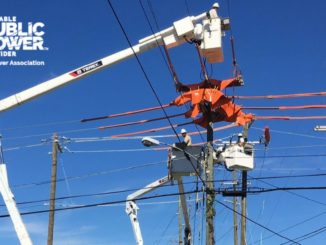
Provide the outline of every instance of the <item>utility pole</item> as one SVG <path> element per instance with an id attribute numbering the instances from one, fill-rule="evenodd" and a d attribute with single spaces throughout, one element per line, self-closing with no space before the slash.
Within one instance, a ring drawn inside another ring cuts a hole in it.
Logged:
<path id="1" fill-rule="evenodd" d="M 243 170 L 245 171 L 242 171 L 242 186 L 241 205 L 241 245 L 246 245 L 246 229 L 247 205 L 247 171 Z M 249 123 L 248 123 L 243 126 L 243 136 L 245 140 L 245 143 L 247 143 L 248 137 L 248 133 L 250 125 Z"/>
<path id="2" fill-rule="evenodd" d="M 206 107 L 206 115 L 208 124 L 207 129 L 207 142 L 208 154 L 207 158 L 206 179 L 206 245 L 215 245 L 214 232 L 214 222 L 215 212 L 214 205 L 215 199 L 214 182 L 213 149 L 213 125 L 211 113 L 211 106 L 209 103 Z"/>
<path id="3" fill-rule="evenodd" d="M 179 198 L 178 213 L 178 219 L 179 231 L 179 235 L 178 244 L 180 245 L 184 244 L 183 243 L 182 235 L 183 231 L 182 216 L 181 211 L 182 213 L 181 198 L 180 196 Z"/>
<path id="4" fill-rule="evenodd" d="M 247 171 L 242 171 L 242 187 L 241 206 L 241 245 L 246 245 L 246 227 L 247 203 Z"/>
<path id="5" fill-rule="evenodd" d="M 234 195 L 233 200 L 233 212 L 234 230 L 234 245 L 238 245 L 238 221 L 237 202 L 238 199 L 236 195 Z M 235 169 L 232 173 L 233 177 L 233 188 L 234 192 L 236 192 L 237 182 L 237 175 Z"/>
<path id="6" fill-rule="evenodd" d="M 47 245 L 52 245 L 53 243 L 54 223 L 54 217 L 55 211 L 54 213 L 55 207 L 55 201 L 56 187 L 57 167 L 57 159 L 58 149 L 60 149 L 59 143 L 58 140 L 58 136 L 55 132 L 53 136 L 52 153 L 52 159 L 51 180 L 50 201 L 49 219 Z"/>
<path id="7" fill-rule="evenodd" d="M 184 218 L 185 223 L 184 236 L 184 245 L 191 245 L 192 235 L 190 223 L 188 211 L 186 203 L 186 199 L 184 194 L 185 192 L 183 184 L 182 177 L 178 177 L 177 179 L 178 185 L 179 193 L 181 193 L 179 197 L 180 199 L 180 203 Z"/>

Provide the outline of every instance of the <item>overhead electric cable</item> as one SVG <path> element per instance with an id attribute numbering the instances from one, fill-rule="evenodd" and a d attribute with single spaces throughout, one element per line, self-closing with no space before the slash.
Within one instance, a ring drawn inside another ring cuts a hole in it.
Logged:
<path id="1" fill-rule="evenodd" d="M 319 120 L 326 119 L 326 116 L 255 116 L 254 119 L 257 120 Z"/>
<path id="2" fill-rule="evenodd" d="M 292 242 L 296 244 L 301 244 L 289 238 L 267 227 L 255 221 L 247 216 L 240 213 L 232 208 L 231 208 L 222 202 L 215 200 L 215 202 L 216 202 L 222 206 L 223 206 L 228 209 L 234 212 L 253 223 L 262 228 L 272 233 L 277 236 L 282 238 L 288 241 Z"/>
<path id="3" fill-rule="evenodd" d="M 284 131 L 272 129 L 270 129 L 270 131 L 276 133 L 285 134 L 293 136 L 299 136 L 309 138 L 319 139 L 326 140 L 326 137 L 322 137 L 308 134 L 297 133 L 297 132 Z M 251 129 L 253 129 L 262 131 L 266 130 L 264 128 L 260 128 L 252 126 L 251 125 Z"/>
<path id="4" fill-rule="evenodd" d="M 317 235 L 321 233 L 326 231 L 326 226 L 324 226 L 315 230 L 300 236 L 294 239 L 294 240 L 301 241 L 302 241 Z M 286 242 L 284 243 L 279 244 L 281 245 L 290 244 L 288 243 L 290 242 Z"/>
<path id="5" fill-rule="evenodd" d="M 326 155 L 326 154 L 300 154 L 298 155 L 279 155 L 263 156 L 256 156 L 253 158 L 266 158 L 264 157 L 269 158 L 294 158 L 311 157 L 325 157 Z"/>
<path id="6" fill-rule="evenodd" d="M 242 109 L 253 110 L 288 110 L 309 109 L 322 109 L 326 108 L 326 105 L 321 104 L 319 105 L 309 105 L 289 106 L 241 106 Z M 86 122 L 105 119 L 109 119 L 112 118 L 125 116 L 137 114 L 161 109 L 161 108 L 162 107 L 158 106 L 157 107 L 153 107 L 141 109 L 125 112 L 98 117 L 92 118 L 82 119 L 81 122 Z M 172 104 L 166 104 L 161 106 L 164 108 L 167 108 L 172 106 Z M 79 122 L 77 121 L 67 121 L 70 122 Z M 57 122 L 52 124 L 57 124 L 61 122 Z M 43 124 L 46 125 L 51 125 L 51 123 L 47 124 Z"/>
<path id="7" fill-rule="evenodd" d="M 167 125 L 166 127 L 162 127 L 156 128 L 140 131 L 128 133 L 116 135 L 111 136 L 114 138 L 126 137 L 143 134 L 148 133 L 152 133 L 165 130 L 169 127 Z M 235 127 L 237 127 L 237 125 L 235 124 L 229 124 L 229 125 L 218 127 L 213 129 L 214 132 Z M 207 132 L 204 130 L 202 131 L 197 132 L 193 132 L 187 133 L 190 135 L 206 134 L 205 133 Z M 194 122 L 186 122 L 188 123 L 176 124 L 173 126 L 177 127 L 183 126 L 186 125 L 191 124 Z M 173 135 L 168 135 L 171 136 Z M 155 137 L 154 135 L 153 137 Z"/>
<path id="8" fill-rule="evenodd" d="M 235 99 L 268 99 L 289 98 L 305 97 L 314 96 L 326 96 L 326 92 L 318 92 L 314 93 L 303 93 L 299 94 L 277 95 L 273 95 L 251 96 L 234 96 Z M 47 126 L 51 126 L 55 125 L 64 124 L 77 123 L 81 121 L 77 120 L 69 120 L 67 121 L 62 121 L 45 123 L 35 124 L 23 126 L 19 126 L 10 128 L 6 128 L 0 129 L 0 131 L 5 131 L 29 128 Z M 96 118 L 92 118 L 82 119 L 83 122 L 102 119 L 110 118 L 129 115 L 145 112 L 150 111 L 161 109 L 161 106 L 156 107 L 148 108 L 138 110 L 121 113 L 114 114 L 106 116 L 104 116 Z M 167 108 L 171 106 L 170 104 L 164 104 L 166 105 L 162 105 L 163 108 Z M 95 129 L 97 128 L 93 128 L 93 130 Z M 320 105 L 323 106 L 325 105 Z"/>
<path id="9" fill-rule="evenodd" d="M 315 203 L 321 205 L 326 206 L 326 203 L 321 202 L 308 197 L 302 195 L 295 192 L 293 192 L 290 190 L 282 190 L 290 194 L 298 197 Z M 271 186 L 275 188 L 279 188 L 279 186 L 277 186 L 261 179 L 257 178 L 256 180 L 265 184 Z"/>
<path id="10" fill-rule="evenodd" d="M 43 199 L 17 202 L 17 205 L 22 205 L 38 203 L 44 202 L 48 202 L 52 200 L 57 200 L 55 201 L 80 198 L 106 196 L 125 193 L 130 192 L 141 190 L 151 189 L 153 187 L 142 187 L 140 188 L 134 188 L 111 191 L 102 192 L 85 194 L 71 195 L 57 197 L 54 199 L 48 198 L 50 199 Z M 268 192 L 282 191 L 287 189 L 292 190 L 325 190 L 326 186 L 311 186 L 309 187 L 281 187 L 269 189 L 265 188 L 257 187 L 250 187 L 247 192 L 249 194 L 260 194 Z M 233 187 L 231 188 L 218 188 L 213 191 L 218 194 L 232 193 Z M 177 186 L 171 180 L 171 183 L 158 187 L 159 189 Z M 202 190 L 195 190 L 190 193 L 200 193 Z M 196 182 L 187 182 L 184 184 L 196 184 Z M 1 207 L 5 205 L 0 205 Z"/>
<path id="11" fill-rule="evenodd" d="M 165 57 L 163 53 L 162 49 L 157 40 L 156 38 L 155 41 L 159 49 L 160 53 L 161 56 L 172 78 L 176 83 L 175 77 L 176 79 L 176 74 L 174 70 L 173 68 L 172 70 L 167 60 L 168 57 Z M 153 35 L 156 36 L 156 33 L 155 33 L 148 16 L 143 5 L 142 0 L 139 0 L 139 3 L 142 9 L 142 11 L 144 15 L 150 29 Z M 157 20 L 151 5 L 150 1 L 147 1 L 149 7 L 153 16 L 156 26 L 159 32 L 160 32 L 160 28 L 158 26 Z M 165 46 L 164 44 L 164 48 L 165 50 Z"/>
<path id="12" fill-rule="evenodd" d="M 268 147 L 268 150 L 273 150 L 273 151 L 277 150 L 281 150 L 298 149 L 307 148 L 311 148 L 326 147 L 325 143 L 320 145 L 300 145 L 294 146 L 274 147 Z M 265 152 L 265 149 L 254 149 L 257 150 L 264 150 Z"/>
<path id="13" fill-rule="evenodd" d="M 23 139 L 36 137 L 45 136 L 50 136 L 54 133 L 52 132 L 48 132 L 50 133 L 35 134 L 22 136 L 12 137 L 4 137 L 3 140 L 10 140 Z M 98 128 L 96 127 L 91 127 L 93 128 L 76 129 L 60 131 L 57 131 L 57 133 L 63 135 L 61 134 L 72 133 L 76 133 L 89 131 L 98 130 Z"/>
<path id="14" fill-rule="evenodd" d="M 170 126 L 165 126 L 163 127 L 155 128 L 139 131 L 127 133 L 115 135 L 112 135 L 113 138 L 127 137 L 137 135 L 148 133 L 152 133 L 165 130 L 170 129 Z M 192 122 L 185 122 L 187 123 L 176 124 L 172 125 L 174 128 L 183 126 L 188 125 L 194 123 Z M 174 134 L 173 136 L 175 136 Z"/>
<path id="15" fill-rule="evenodd" d="M 70 150 L 70 149 L 66 152 L 71 153 L 113 153 L 130 152 L 138 152 L 151 151 L 155 151 L 166 150 L 169 148 L 165 147 L 160 147 L 162 148 L 143 148 L 125 149 L 108 149 L 90 150 Z"/>
<path id="16" fill-rule="evenodd" d="M 189 5 L 187 0 L 184 0 L 184 1 L 188 15 L 190 16 L 191 14 L 190 15 L 190 10 Z"/>
<path id="17" fill-rule="evenodd" d="M 294 94 L 276 95 L 270 95 L 252 96 L 233 96 L 233 98 L 238 99 L 281 99 L 290 98 L 307 97 L 322 96 L 326 96 L 326 92 L 314 92 L 312 93 L 302 93 Z"/>
<path id="18" fill-rule="evenodd" d="M 132 170 L 140 168 L 156 166 L 164 164 L 166 164 L 166 160 L 156 162 L 143 164 L 139 165 L 135 165 L 127 167 L 107 170 L 97 172 L 93 172 L 81 175 L 73 176 L 67 176 L 67 180 L 71 181 L 74 180 L 79 180 L 87 178 L 116 173 Z M 326 173 L 320 173 L 316 174 L 311 174 L 291 175 L 271 176 L 253 177 L 249 177 L 248 180 L 256 180 L 277 179 L 282 179 L 287 178 L 285 179 L 294 178 L 306 178 L 310 177 L 310 178 L 326 176 Z M 44 180 L 44 181 L 35 182 L 13 185 L 13 188 L 20 188 L 38 186 L 42 185 L 49 184 L 52 182 L 48 180 Z M 230 182 L 233 180 L 229 179 L 222 179 L 220 180 L 214 180 L 215 183 L 219 183 Z M 61 182 L 62 182 L 66 179 L 62 178 L 58 178 L 56 183 Z M 196 182 L 194 182 L 184 182 L 184 184 L 192 184 Z M 176 158 L 179 159 L 183 159 L 181 158 Z"/>
<path id="19" fill-rule="evenodd" d="M 55 122 L 43 123 L 27 125 L 14 127 L 8 128 L 4 128 L 0 129 L 1 132 L 5 131 L 16 130 L 20 129 L 33 128 L 38 127 L 36 128 L 42 127 L 58 125 L 67 124 L 78 123 L 81 121 L 77 120 L 70 120 L 66 121 L 61 121 Z"/>
<path id="20" fill-rule="evenodd" d="M 165 56 L 164 56 L 160 45 L 158 45 L 162 57 L 174 81 L 176 87 L 177 86 L 181 84 L 175 69 L 172 63 L 172 61 L 167 48 L 164 43 L 163 47 L 163 51 L 164 49 Z M 160 30 L 156 16 L 154 10 L 150 1 L 147 1 L 149 8 L 155 23 L 157 29 Z M 151 24 L 148 16 L 143 5 L 141 0 L 139 0 L 139 2 L 142 8 L 142 10 L 145 16 L 149 26 L 151 30 L 153 35 L 155 36 L 155 34 Z M 196 124 L 195 123 L 195 127 L 199 134 L 203 142 L 204 142 L 204 139 L 198 128 Z M 187 107 L 187 105 L 183 105 L 186 107 Z M 188 110 L 190 109 L 189 107 Z"/>
<path id="21" fill-rule="evenodd" d="M 255 177 L 251 177 L 247 179 L 249 180 L 253 180 L 270 179 L 274 179 L 291 178 L 300 178 L 315 177 L 319 177 L 326 176 L 326 173 L 319 173 L 317 174 L 309 174 L 293 175 L 289 175 L 273 176 L 269 176 Z"/>
<path id="22" fill-rule="evenodd" d="M 82 119 L 81 122 L 86 122 L 98 120 L 108 119 L 118 117 L 127 116 L 142 113 L 157 110 L 164 108 L 167 108 L 171 106 L 170 104 L 165 104 L 165 105 L 154 107 L 142 109 L 131 111 L 120 113 L 108 115 L 107 116 L 103 116 L 99 117 L 91 118 Z"/>
<path id="23" fill-rule="evenodd" d="M 264 106 L 266 107 L 262 106 L 261 107 L 257 106 L 241 106 L 242 109 L 253 110 L 290 110 L 307 109 L 325 109 L 326 107 L 326 105 L 302 105 L 298 106 Z"/>
<path id="24" fill-rule="evenodd" d="M 55 208 L 53 211 L 57 212 L 60 211 L 72 210 L 86 208 L 97 207 L 105 205 L 115 204 L 124 203 L 127 201 L 125 200 L 118 200 L 116 201 L 104 202 L 88 204 L 86 205 L 81 205 L 69 207 L 59 208 Z M 197 191 L 186 191 L 188 192 L 178 193 L 180 192 L 174 193 L 165 194 L 149 196 L 132 199 L 135 201 L 145 200 L 157 198 L 168 197 L 177 196 L 182 195 L 195 193 Z M 22 212 L 21 215 L 27 215 L 36 214 L 47 213 L 51 211 L 49 210 L 36 210 L 38 211 Z M 0 218 L 7 218 L 11 216 L 8 214 L 2 214 L 4 215 L 0 215 Z"/>
<path id="25" fill-rule="evenodd" d="M 108 0 L 108 3 L 124 35 L 131 49 L 143 74 L 147 83 L 151 89 L 164 114 L 172 129 L 179 141 L 180 141 L 179 135 L 177 133 L 175 129 L 172 124 L 171 120 L 169 119 L 167 114 L 160 99 L 153 86 L 152 83 L 149 78 L 138 56 L 134 50 L 130 40 L 114 8 L 111 2 L 111 0 Z"/>
<path id="26" fill-rule="evenodd" d="M 111 125 L 105 126 L 98 127 L 100 128 L 98 129 L 105 130 L 103 129 L 108 129 L 120 127 L 130 126 L 134 125 L 143 124 L 156 121 L 160 121 L 161 120 L 166 119 L 166 117 L 160 117 L 158 118 L 154 118 L 145 120 L 141 120 L 137 121 L 124 123 Z M 180 114 L 176 114 L 168 116 L 168 118 L 173 118 L 177 117 L 182 116 L 185 114 L 183 113 L 178 113 Z"/>
<path id="27" fill-rule="evenodd" d="M 255 194 L 256 193 L 263 193 L 267 192 L 282 191 L 299 190 L 326 190 L 326 186 L 302 186 L 300 187 L 279 187 L 270 189 L 264 188 L 259 188 L 256 190 L 250 190 L 250 188 L 249 187 L 247 193 Z M 325 206 L 326 206 L 326 204 L 322 204 Z M 231 188 L 230 189 L 231 191 Z"/>
<path id="28" fill-rule="evenodd" d="M 78 180 L 87 178 L 92 177 L 122 172 L 136 169 L 140 168 L 149 167 L 165 164 L 166 164 L 166 160 L 162 160 L 162 161 L 155 162 L 138 165 L 135 165 L 127 167 L 114 169 L 106 170 L 97 172 L 93 172 L 81 175 L 75 176 L 67 176 L 67 180 L 71 181 L 74 180 Z M 49 180 L 45 180 L 43 181 L 35 182 L 22 184 L 14 185 L 13 188 L 21 188 L 33 186 L 37 186 L 42 185 L 49 184 L 52 182 Z M 65 181 L 65 179 L 63 178 L 57 178 L 57 183 Z"/>
<path id="29" fill-rule="evenodd" d="M 284 232 L 292 229 L 308 222 L 317 218 L 321 218 L 322 216 L 326 214 L 326 211 L 322 211 L 324 212 L 319 213 L 301 221 L 294 224 L 283 229 L 277 232 L 282 233 Z M 262 238 L 264 239 L 260 240 L 262 239 L 257 240 L 252 243 L 248 244 L 249 245 L 258 244 L 256 243 L 261 243 L 261 241 L 267 240 L 276 235 L 272 234 L 270 235 Z"/>
<path id="30" fill-rule="evenodd" d="M 17 146 L 5 148 L 3 151 L 5 152 L 6 151 L 11 151 L 16 150 L 27 149 L 37 147 L 44 146 L 45 144 L 46 143 L 41 143 L 39 144 L 33 144 L 29 145 Z"/>

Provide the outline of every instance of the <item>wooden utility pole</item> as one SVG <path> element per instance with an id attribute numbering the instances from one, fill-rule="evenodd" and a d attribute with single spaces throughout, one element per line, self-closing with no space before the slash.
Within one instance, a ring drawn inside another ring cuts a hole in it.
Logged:
<path id="1" fill-rule="evenodd" d="M 237 208 L 238 202 L 237 204 L 238 197 L 235 195 L 234 194 L 233 201 L 233 212 L 234 230 L 234 245 L 238 245 L 238 215 Z M 235 170 L 232 172 L 233 176 L 233 188 L 234 192 L 236 192 L 237 182 L 237 175 Z"/>
<path id="2" fill-rule="evenodd" d="M 242 171 L 242 187 L 241 206 L 241 245 L 246 245 L 246 226 L 247 206 L 247 202 L 246 197 L 247 199 L 247 171 Z"/>
<path id="3" fill-rule="evenodd" d="M 192 236 L 191 233 L 191 229 L 188 211 L 186 203 L 186 198 L 184 194 L 185 193 L 182 177 L 178 177 L 177 179 L 178 185 L 179 193 L 181 193 L 179 197 L 180 199 L 181 208 L 183 213 L 185 223 L 184 236 L 184 244 L 186 245 L 190 245 Z"/>
<path id="4" fill-rule="evenodd" d="M 215 200 L 214 179 L 214 168 L 213 163 L 214 165 L 213 154 L 213 125 L 211 113 L 211 106 L 210 103 L 207 107 L 206 115 L 208 124 L 207 129 L 207 142 L 208 154 L 207 158 L 206 179 L 206 245 L 215 245 L 214 232 L 214 221 L 215 213 L 214 204 Z"/>
<path id="5" fill-rule="evenodd" d="M 247 171 L 242 171 L 242 186 L 241 205 L 241 245 L 246 245 L 246 227 L 247 207 Z M 250 125 L 249 123 L 246 123 L 243 128 L 243 136 L 245 140 L 246 143 L 248 138 L 248 133 Z"/>
<path id="6" fill-rule="evenodd" d="M 178 244 L 180 245 L 184 244 L 183 243 L 182 235 L 183 231 L 182 216 L 181 211 L 182 213 L 181 198 L 180 196 L 179 198 L 178 213 L 178 217 L 179 233 L 179 239 Z"/>
<path id="7" fill-rule="evenodd" d="M 52 155 L 52 161 L 51 180 L 50 200 L 49 220 L 48 227 L 48 234 L 47 245 L 52 245 L 53 243 L 54 223 L 55 197 L 56 191 L 56 187 L 57 167 L 57 155 L 59 147 L 58 138 L 58 136 L 55 132 L 53 136 Z"/>

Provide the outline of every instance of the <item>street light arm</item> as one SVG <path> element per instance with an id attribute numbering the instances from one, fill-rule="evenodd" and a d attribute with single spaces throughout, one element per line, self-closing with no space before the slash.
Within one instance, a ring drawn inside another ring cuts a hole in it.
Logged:
<path id="1" fill-rule="evenodd" d="M 314 129 L 314 131 L 322 132 L 326 132 L 326 126 L 317 125 Z"/>

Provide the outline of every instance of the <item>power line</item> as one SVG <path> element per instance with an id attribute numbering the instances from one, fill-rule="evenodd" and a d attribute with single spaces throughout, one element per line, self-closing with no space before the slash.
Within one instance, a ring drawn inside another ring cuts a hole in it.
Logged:
<path id="1" fill-rule="evenodd" d="M 257 177 L 253 177 L 247 179 L 249 180 L 254 180 L 271 179 L 275 179 L 290 178 L 294 178 L 317 177 L 326 176 L 326 173 L 321 173 L 317 174 L 309 174 L 293 175 L 289 175 L 273 176 L 269 176 Z"/>
<path id="2" fill-rule="evenodd" d="M 153 244 L 156 245 L 154 244 L 158 245 L 160 244 L 162 240 L 161 238 L 165 236 L 165 234 L 170 227 L 172 223 L 176 217 L 176 216 L 177 215 L 173 214 L 170 220 L 165 228 L 161 234 L 158 240 L 155 240 L 157 241 Z"/>
<path id="3" fill-rule="evenodd" d="M 230 210 L 237 213 L 239 215 L 243 217 L 251 222 L 264 229 L 272 233 L 277 236 L 282 238 L 288 241 L 292 242 L 296 244 L 301 244 L 297 242 L 271 229 L 259 223 L 245 215 L 242 214 L 237 211 L 233 210 L 234 209 L 227 206 L 227 205 L 217 200 L 214 201 L 221 205 Z"/>
<path id="4" fill-rule="evenodd" d="M 147 149 L 142 148 L 118 149 L 110 149 L 90 150 L 70 150 L 67 152 L 72 153 L 109 153 L 128 152 L 133 152 L 150 151 L 154 151 L 165 150 L 168 148 L 164 147 L 157 147 L 159 148 Z M 326 155 L 326 154 L 302 154 L 300 155 L 281 155 L 261 156 L 254 156 L 255 159 L 266 158 L 292 158 L 321 157 L 325 157 Z M 233 157 L 233 159 L 240 159 L 244 157 L 242 157 Z"/>
<path id="5" fill-rule="evenodd" d="M 139 140 L 143 138 L 145 136 L 140 136 L 118 137 L 118 138 L 107 136 L 109 137 L 98 137 L 76 138 L 67 138 L 67 142 L 70 143 L 84 143 L 97 142 L 110 141 L 131 140 Z M 321 147 L 325 147 L 326 145 L 322 144 L 323 145 L 313 145 L 295 146 L 277 147 L 269 148 L 269 150 L 276 150 L 293 149 L 312 148 Z M 8 151 L 21 150 L 21 149 L 37 147 L 46 145 L 47 142 L 42 142 L 44 143 L 26 145 L 14 146 L 5 148 L 4 151 Z M 143 151 L 145 150 L 131 149 L 122 149 L 118 150 L 98 150 L 93 152 L 118 152 L 123 151 L 121 152 L 128 151 Z M 147 136 L 149 137 L 160 138 L 164 138 L 175 137 L 175 135 L 154 135 L 152 136 Z M 226 138 L 229 138 L 229 136 L 222 138 L 218 140 L 222 140 Z M 259 151 L 264 149 L 255 149 L 255 151 Z M 76 153 L 82 153 L 79 151 L 73 151 Z M 84 151 L 87 152 L 89 151 Z"/>
<path id="6" fill-rule="evenodd" d="M 297 193 L 293 192 L 289 190 L 283 190 L 291 194 L 306 200 L 319 204 L 325 206 L 326 204 L 313 199 L 307 197 Z M 280 188 L 277 186 L 272 184 L 265 181 L 261 179 L 255 179 L 261 182 L 266 184 L 275 188 Z"/>
<path id="7" fill-rule="evenodd" d="M 53 199 L 44 199 L 28 201 L 17 202 L 17 205 L 23 205 L 50 201 L 55 200 L 55 201 L 62 200 L 80 198 L 100 196 L 104 196 L 116 194 L 120 194 L 128 192 L 142 190 L 151 189 L 151 187 L 142 187 L 140 188 L 125 189 L 121 190 L 111 191 L 95 193 L 86 194 L 72 195 L 57 197 Z M 325 190 L 326 186 L 312 186 L 308 187 L 281 187 L 270 189 L 258 187 L 252 187 L 248 188 L 247 193 L 250 194 L 258 194 L 267 192 L 282 191 L 287 190 L 285 189 L 298 190 Z M 228 188 L 219 188 L 214 190 L 215 193 L 219 194 L 227 192 L 233 192 L 233 187 L 232 189 Z M 171 181 L 173 183 L 163 185 L 157 188 L 163 188 L 175 186 L 175 184 Z M 192 193 L 200 193 L 201 191 L 200 190 L 196 190 Z M 193 184 L 197 182 L 186 182 L 188 183 L 183 183 L 186 184 Z"/>
<path id="8" fill-rule="evenodd" d="M 319 204 L 325 206 L 326 204 L 315 200 L 299 194 L 288 190 L 284 190 L 287 192 L 291 194 L 306 200 Z M 300 225 L 317 217 L 319 217 L 319 214 L 315 216 L 314 216 L 311 218 L 305 220 L 289 227 L 285 229 L 284 229 L 280 232 L 283 232 L 293 228 Z M 257 179 L 257 180 L 266 184 L 270 186 L 276 187 L 278 187 L 274 185 L 260 179 Z M 263 239 L 268 239 L 273 236 L 273 235 Z M 261 241 L 259 240 L 253 243 L 254 244 Z M 325 214 L 326 212 L 324 212 L 320 214 L 321 215 Z"/>
<path id="9" fill-rule="evenodd" d="M 169 71 L 172 78 L 175 82 L 175 85 L 180 82 L 178 78 L 175 70 L 170 59 L 170 57 L 167 49 L 164 45 L 164 49 L 166 57 L 164 55 L 162 49 L 160 45 L 158 45 L 159 47 L 160 53 L 163 59 L 165 64 Z M 155 25 L 158 30 L 160 30 L 160 28 L 157 20 L 156 15 L 152 6 L 151 2 L 148 0 L 147 1 L 148 5 L 151 13 L 154 20 Z M 155 35 L 155 33 L 151 24 L 148 16 L 142 3 L 142 0 L 139 0 L 139 2 L 148 24 L 151 30 L 153 35 Z M 200 136 L 203 142 L 204 142 L 204 139 L 201 132 L 196 124 L 194 124 L 194 125 Z M 188 3 L 186 2 L 187 7 L 188 11 L 188 15 L 190 16 L 189 8 L 188 7 Z M 187 108 L 185 103 L 185 107 L 189 110 L 190 108 L 191 107 Z M 157 44 L 158 43 L 156 39 L 155 38 Z"/>
<path id="10" fill-rule="evenodd" d="M 294 146 L 274 147 L 268 147 L 268 150 L 284 150 L 295 149 L 312 148 L 322 147 L 326 147 L 325 143 L 320 145 L 300 145 Z M 257 150 L 261 150 L 266 151 L 266 149 L 254 149 Z"/>
<path id="11" fill-rule="evenodd" d="M 304 134 L 293 132 L 288 131 L 284 131 L 278 130 L 270 129 L 271 132 L 273 132 L 277 133 L 290 135 L 294 136 L 298 136 L 310 138 L 326 140 L 326 137 L 321 137 L 308 134 Z M 263 128 L 253 127 L 253 126 L 250 128 L 257 130 L 264 131 L 264 129 Z"/>
<path id="12" fill-rule="evenodd" d="M 77 120 L 70 120 L 66 121 L 61 121 L 45 123 L 33 124 L 21 126 L 14 127 L 8 128 L 4 128 L 0 129 L 0 131 L 8 131 L 21 129 L 32 128 L 37 128 L 41 127 L 50 126 L 66 124 L 78 123 L 81 121 Z"/>
<path id="13" fill-rule="evenodd" d="M 53 132 L 49 133 L 47 133 L 35 134 L 23 136 L 13 137 L 4 137 L 3 140 L 8 140 L 23 139 L 36 137 L 45 136 L 49 136 L 53 134 Z M 91 127 L 93 128 L 76 129 L 60 131 L 57 131 L 57 133 L 63 135 L 61 134 L 70 133 L 76 133 L 89 131 L 98 130 L 98 128 L 96 127 Z"/>
<path id="14" fill-rule="evenodd" d="M 278 232 L 281 233 L 287 231 L 301 225 L 310 221 L 314 219 L 319 218 L 326 214 L 326 211 L 324 211 L 322 212 L 317 214 L 313 216 L 299 222 L 281 230 Z M 271 235 L 266 237 L 265 237 L 261 240 L 263 240 L 267 240 L 274 236 L 274 234 Z M 258 243 L 259 243 L 262 241 L 260 240 L 257 240 L 254 242 L 247 245 L 252 245 Z"/>
<path id="15" fill-rule="evenodd" d="M 108 170 L 96 172 L 88 173 L 83 175 L 73 176 L 69 176 L 68 175 L 67 180 L 71 181 L 72 180 L 77 180 L 109 174 L 122 172 L 125 171 L 132 170 L 140 168 L 149 167 L 160 165 L 166 163 L 166 160 L 162 160 L 157 162 L 147 163 L 139 165 L 135 165 L 127 167 Z M 273 179 L 294 178 L 319 177 L 326 176 L 326 173 L 319 173 L 317 174 L 312 174 L 290 175 L 273 176 L 251 177 L 247 179 L 249 180 L 256 180 Z M 50 182 L 51 181 L 46 180 L 44 181 L 43 181 L 14 185 L 13 188 L 21 188 L 49 184 Z M 229 182 L 233 180 L 225 179 L 221 179 L 223 180 L 216 180 L 213 182 L 218 183 Z M 60 182 L 64 181 L 64 178 L 59 178 L 56 182 Z M 194 183 L 192 182 L 186 182 L 183 184 L 190 183 Z M 179 160 L 184 158 L 178 158 Z"/>
<path id="16" fill-rule="evenodd" d="M 37 147 L 43 146 L 47 145 L 45 143 L 42 143 L 38 144 L 34 144 L 21 146 L 17 146 L 6 148 L 2 151 L 5 151 L 3 152 L 16 150 L 27 149 Z"/>
<path id="17" fill-rule="evenodd" d="M 158 39 L 155 39 L 156 43 L 159 48 L 160 54 L 172 78 L 173 78 L 173 73 L 170 69 L 167 61 L 166 58 L 163 53 L 162 49 L 157 40 Z M 155 35 L 155 33 L 151 24 L 148 16 L 145 10 L 144 6 L 142 2 L 142 0 L 139 0 L 140 5 L 142 9 L 142 11 L 153 35 Z M 151 1 L 147 1 L 148 4 L 154 19 L 155 25 L 156 23 L 156 27 L 159 31 L 159 27 L 157 22 L 156 17 L 153 11 L 152 6 L 150 2 Z"/>
<path id="18" fill-rule="evenodd" d="M 147 167 L 155 166 L 160 165 L 166 163 L 166 160 L 162 161 L 161 161 L 132 166 L 121 168 L 116 169 L 108 170 L 97 172 L 88 173 L 83 175 L 75 176 L 68 176 L 66 179 L 70 181 L 73 180 L 78 180 L 87 178 L 92 177 L 104 175 L 126 171 L 140 168 Z M 45 181 L 35 182 L 16 185 L 13 186 L 13 188 L 21 188 L 33 186 L 38 186 L 48 184 L 51 182 L 47 180 Z M 57 182 L 62 182 L 66 180 L 63 178 L 59 178 L 58 177 Z"/>
<path id="19" fill-rule="evenodd" d="M 136 152 L 153 151 L 162 150 L 166 150 L 166 148 L 162 149 L 164 148 L 139 148 L 135 149 L 109 149 L 91 150 L 70 150 L 70 149 L 66 152 L 71 153 L 113 153 L 130 152 Z M 68 149 L 67 147 L 66 149 Z"/>
<path id="20" fill-rule="evenodd" d="M 307 93 L 291 94 L 275 95 L 271 95 L 253 96 L 233 96 L 233 98 L 238 99 L 281 99 L 290 98 L 307 97 L 322 96 L 326 96 L 326 92 L 313 92 L 311 93 Z"/>
<path id="21" fill-rule="evenodd" d="M 115 204 L 124 203 L 127 201 L 125 200 L 116 200 L 118 201 L 105 202 L 95 203 L 91 204 L 74 206 L 73 207 L 55 208 L 54 210 L 50 210 L 56 212 L 61 211 L 72 210 L 86 208 L 96 207 L 101 206 Z M 150 199 L 166 197 L 176 196 L 195 193 L 198 191 L 186 191 L 188 192 L 178 193 L 180 192 L 175 193 L 165 194 L 150 196 L 137 198 L 133 200 L 135 201 L 146 200 Z M 51 211 L 49 210 L 36 210 L 38 211 L 22 212 L 21 215 L 27 215 L 36 214 L 47 213 Z M 0 218 L 5 218 L 9 217 L 9 214 L 3 214 L 5 215 L 0 215 Z"/>
<path id="22" fill-rule="evenodd" d="M 326 226 L 324 226 L 320 228 L 313 231 L 300 236 L 294 239 L 295 240 L 302 241 L 317 235 L 321 233 L 326 231 Z M 290 243 L 288 242 L 284 242 L 286 243 L 282 243 L 279 245 L 284 245 Z"/>
<path id="23" fill-rule="evenodd" d="M 266 189 L 268 188 L 258 188 L 258 190 L 250 190 L 250 187 L 249 190 L 246 192 L 249 193 L 253 194 L 258 193 L 263 193 L 268 192 L 281 191 L 298 190 L 326 190 L 326 186 L 302 186 L 300 187 L 281 187 Z M 326 207 L 326 204 L 322 203 L 319 203 L 325 205 Z"/>
<path id="24" fill-rule="evenodd" d="M 184 0 L 184 1 L 188 15 L 190 16 L 191 15 L 189 5 L 187 0 Z"/>
<path id="25" fill-rule="evenodd" d="M 180 140 L 179 136 L 174 128 L 172 123 L 167 114 L 159 97 L 154 88 L 141 62 L 133 48 L 130 40 L 114 8 L 111 2 L 111 0 L 108 0 L 108 3 L 124 35 L 132 51 L 143 74 L 156 99 L 162 109 L 163 112 L 173 131 L 177 137 L 179 141 L 181 141 Z"/>
<path id="26" fill-rule="evenodd" d="M 279 155 L 263 156 L 256 156 L 253 158 L 294 158 L 311 157 L 325 157 L 326 155 L 326 154 L 303 154 L 299 155 Z M 240 156 L 239 158 L 241 158 Z"/>

